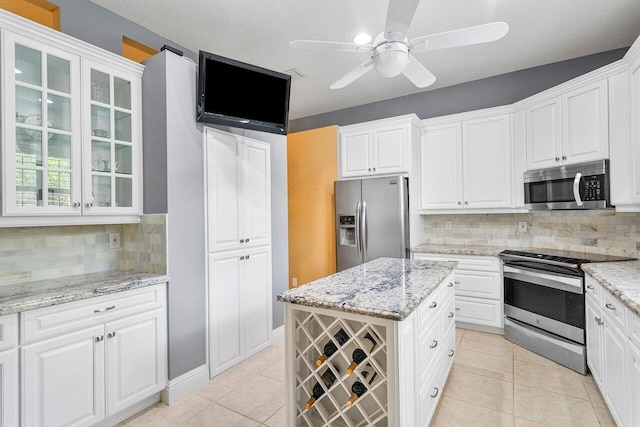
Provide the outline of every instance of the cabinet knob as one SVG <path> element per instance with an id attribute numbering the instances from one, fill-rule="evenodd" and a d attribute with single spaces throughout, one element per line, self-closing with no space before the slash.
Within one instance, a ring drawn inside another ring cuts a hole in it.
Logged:
<path id="1" fill-rule="evenodd" d="M 240 260 L 244 260 L 246 258 L 244 256 L 240 256 Z"/>
<path id="2" fill-rule="evenodd" d="M 460 311 L 460 308 L 458 307 L 455 308 L 456 311 Z"/>
<path id="3" fill-rule="evenodd" d="M 92 207 L 93 205 L 93 203 L 91 202 L 87 202 L 85 206 L 88 208 Z"/>
<path id="4" fill-rule="evenodd" d="M 104 340 L 104 336 L 98 336 L 95 338 L 95 342 L 100 342 Z"/>
<path id="5" fill-rule="evenodd" d="M 249 243 L 250 239 L 248 238 L 246 238 L 245 241 L 245 243 Z"/>
<path id="6" fill-rule="evenodd" d="M 464 204 L 467 205 L 468 205 L 468 201 L 465 201 Z"/>
<path id="7" fill-rule="evenodd" d="M 429 308 L 435 308 L 437 306 L 437 302 L 435 301 L 433 301 L 429 306 Z"/>
<path id="8" fill-rule="evenodd" d="M 368 171 L 370 172 L 373 170 L 370 168 L 368 168 Z"/>
<path id="9" fill-rule="evenodd" d="M 568 159 L 567 158 L 567 157 L 563 155 L 562 158 L 564 160 Z"/>
<path id="10" fill-rule="evenodd" d="M 251 256 L 247 255 L 246 254 L 245 259 L 249 259 L 250 257 Z"/>
<path id="11" fill-rule="evenodd" d="M 240 239 L 240 243 L 244 243 L 246 241 L 244 239 Z"/>
<path id="12" fill-rule="evenodd" d="M 450 312 L 448 316 L 448 318 L 453 318 L 454 317 L 454 313 L 452 312 Z"/>
<path id="13" fill-rule="evenodd" d="M 452 356 L 456 353 L 455 352 L 452 348 L 452 351 L 451 349 L 448 355 L 450 357 L 454 357 Z"/>
<path id="14" fill-rule="evenodd" d="M 594 287 L 590 284 L 589 283 L 586 287 L 589 289 L 594 289 Z"/>
<path id="15" fill-rule="evenodd" d="M 449 282 L 447 286 L 448 287 L 453 287 L 453 283 Z"/>
<path id="16" fill-rule="evenodd" d="M 373 169 L 374 173 L 376 170 L 375 166 Z"/>
<path id="17" fill-rule="evenodd" d="M 459 205 L 461 205 L 461 202 L 459 201 L 456 203 Z"/>
<path id="18" fill-rule="evenodd" d="M 438 343 L 438 341 L 437 340 L 433 340 L 433 342 L 431 346 L 430 344 L 430 348 L 433 349 L 437 347 Z"/>
<path id="19" fill-rule="evenodd" d="M 115 337 L 116 333 L 115 331 L 108 333 L 107 338 L 111 338 Z"/>
<path id="20" fill-rule="evenodd" d="M 79 202 L 75 202 L 74 204 L 73 202 L 73 207 L 74 207 L 76 208 L 81 206 L 81 203 Z"/>
<path id="21" fill-rule="evenodd" d="M 432 394 L 431 395 L 432 398 L 436 398 L 438 396 L 439 392 L 439 388 L 435 387 L 434 388 L 434 393 Z"/>
<path id="22" fill-rule="evenodd" d="M 559 157 L 555 157 L 555 161 L 560 161 L 560 158 Z"/>

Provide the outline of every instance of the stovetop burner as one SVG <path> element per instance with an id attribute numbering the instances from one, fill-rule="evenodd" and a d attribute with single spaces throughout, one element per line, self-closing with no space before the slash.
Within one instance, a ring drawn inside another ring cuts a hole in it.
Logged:
<path id="1" fill-rule="evenodd" d="M 529 258 L 533 260 L 550 261 L 557 263 L 579 265 L 592 262 L 608 262 L 634 260 L 634 258 L 582 252 L 568 251 L 550 249 L 530 248 L 525 248 L 518 250 L 504 250 L 499 255 L 512 255 Z"/>

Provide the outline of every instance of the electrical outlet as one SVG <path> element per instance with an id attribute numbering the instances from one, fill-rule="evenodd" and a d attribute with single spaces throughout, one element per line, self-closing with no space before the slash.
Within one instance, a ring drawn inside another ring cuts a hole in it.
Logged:
<path id="1" fill-rule="evenodd" d="M 295 288 L 298 286 L 297 282 L 297 278 L 294 277 L 290 280 L 292 280 L 292 287 Z"/>
<path id="2" fill-rule="evenodd" d="M 527 233 L 528 231 L 528 223 L 526 222 L 519 222 L 518 225 L 518 231 L 521 233 Z"/>
<path id="3" fill-rule="evenodd" d="M 120 248 L 120 240 L 121 236 L 120 233 L 114 232 L 110 233 L 108 233 L 108 247 L 109 249 L 113 249 Z"/>
<path id="4" fill-rule="evenodd" d="M 445 221 L 445 230 L 452 230 L 452 221 Z"/>

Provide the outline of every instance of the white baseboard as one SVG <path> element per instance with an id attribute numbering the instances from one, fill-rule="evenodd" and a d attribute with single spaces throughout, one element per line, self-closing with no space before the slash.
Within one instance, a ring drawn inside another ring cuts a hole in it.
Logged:
<path id="1" fill-rule="evenodd" d="M 160 394 L 161 400 L 168 405 L 170 405 L 176 402 L 180 399 L 190 394 L 207 385 L 209 381 L 209 371 L 206 365 L 202 365 L 174 379 L 169 381 L 167 386 Z"/>
<path id="2" fill-rule="evenodd" d="M 284 342 L 284 325 L 281 325 L 281 326 L 277 328 L 272 331 L 272 345 L 275 345 L 279 343 Z"/>

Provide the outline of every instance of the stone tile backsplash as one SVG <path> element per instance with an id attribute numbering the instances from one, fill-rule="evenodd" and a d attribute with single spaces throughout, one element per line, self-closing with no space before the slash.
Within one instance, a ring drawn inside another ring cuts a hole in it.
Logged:
<path id="1" fill-rule="evenodd" d="M 533 247 L 580 251 L 621 256 L 630 256 L 640 258 L 640 213 L 617 213 L 613 211 L 594 210 L 596 211 L 556 211 L 534 212 L 527 214 L 505 214 L 431 215 L 425 216 L 425 230 L 426 243 L 472 245 L 490 245 L 516 247 Z M 528 233 L 518 233 L 518 224 L 521 220 L 528 223 Z M 452 230 L 445 230 L 445 221 L 452 221 Z"/>
<path id="2" fill-rule="evenodd" d="M 122 225 L 92 225 L 87 226 L 26 227 L 14 228 L 0 228 L 0 285 L 5 285 L 31 281 L 118 269 L 120 265 L 121 253 L 120 249 L 108 249 L 108 232 L 122 232 Z"/>
<path id="3" fill-rule="evenodd" d="M 166 241 L 167 215 L 142 215 L 140 224 L 63 226 L 49 227 L 0 228 L 0 286 L 31 281 L 63 277 L 73 275 L 114 270 L 136 270 L 140 272 L 166 274 Z M 117 249 L 108 249 L 108 232 L 121 232 L 121 247 Z"/>

